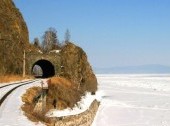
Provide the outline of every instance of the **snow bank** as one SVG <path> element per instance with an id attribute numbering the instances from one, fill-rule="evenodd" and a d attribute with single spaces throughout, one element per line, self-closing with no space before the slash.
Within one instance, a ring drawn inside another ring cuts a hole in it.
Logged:
<path id="1" fill-rule="evenodd" d="M 46 115 L 46 116 L 51 117 L 62 117 L 66 116 L 75 115 L 82 113 L 89 109 L 89 108 L 91 104 L 95 99 L 100 100 L 101 98 L 101 93 L 99 92 L 96 93 L 96 95 L 91 95 L 91 93 L 87 92 L 85 96 L 82 96 L 81 101 L 78 102 L 73 109 L 68 108 L 64 110 L 59 110 L 53 109 L 49 111 Z"/>

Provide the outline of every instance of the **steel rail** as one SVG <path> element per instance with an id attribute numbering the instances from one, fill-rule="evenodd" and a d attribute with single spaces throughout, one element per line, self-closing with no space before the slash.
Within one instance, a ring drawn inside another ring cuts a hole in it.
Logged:
<path id="1" fill-rule="evenodd" d="M 5 87 L 13 85 L 22 84 L 23 82 L 23 84 L 28 82 L 32 82 L 36 80 L 29 80 L 27 81 L 17 82 L 4 85 L 5 86 L 0 86 L 0 89 Z"/>
<path id="2" fill-rule="evenodd" d="M 8 91 L 0 100 L 0 108 L 2 104 L 9 95 L 16 89 L 22 86 L 33 83 L 34 82 L 39 81 L 37 80 L 31 80 L 33 81 L 28 81 L 24 83 L 22 82 L 20 82 L 21 84 L 17 86 L 16 86 Z M 17 84 L 19 84 L 18 82 Z M 10 86 L 9 84 L 8 86 Z"/>

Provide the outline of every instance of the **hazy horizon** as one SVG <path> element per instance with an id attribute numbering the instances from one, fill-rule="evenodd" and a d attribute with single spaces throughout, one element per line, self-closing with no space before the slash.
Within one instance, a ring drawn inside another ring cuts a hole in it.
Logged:
<path id="1" fill-rule="evenodd" d="M 107 67 L 100 68 L 98 67 L 94 67 L 93 69 L 96 74 L 170 74 L 170 66 L 166 66 L 157 64 L 149 64 L 147 65 L 130 66 L 123 66 Z"/>

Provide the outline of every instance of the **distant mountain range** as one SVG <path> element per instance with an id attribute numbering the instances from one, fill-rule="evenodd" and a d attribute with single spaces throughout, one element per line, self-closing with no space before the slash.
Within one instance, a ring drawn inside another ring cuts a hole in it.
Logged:
<path id="1" fill-rule="evenodd" d="M 140 66 L 132 66 L 118 67 L 102 68 L 94 68 L 94 72 L 97 74 L 136 74 L 134 73 L 139 74 L 137 73 L 141 74 L 139 73 L 144 74 L 156 74 L 156 73 L 160 74 L 158 73 L 162 74 L 166 74 L 170 73 L 170 66 L 158 65 L 142 65 Z"/>

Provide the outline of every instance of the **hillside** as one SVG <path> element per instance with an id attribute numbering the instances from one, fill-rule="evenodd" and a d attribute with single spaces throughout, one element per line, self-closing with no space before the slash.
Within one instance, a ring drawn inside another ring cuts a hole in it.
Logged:
<path id="1" fill-rule="evenodd" d="M 20 74 L 22 71 L 22 63 L 23 51 L 29 44 L 28 30 L 25 22 L 21 14 L 17 8 L 16 9 L 15 5 L 12 0 L 1 0 L 0 3 L 0 46 L 0 64 L 1 68 L 0 70 L 0 74 L 13 74 L 11 73 Z"/>

